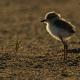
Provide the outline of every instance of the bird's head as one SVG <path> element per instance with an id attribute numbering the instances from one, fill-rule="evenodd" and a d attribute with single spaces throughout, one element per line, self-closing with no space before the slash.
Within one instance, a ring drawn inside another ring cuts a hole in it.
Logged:
<path id="1" fill-rule="evenodd" d="M 45 19 L 44 19 L 40 21 L 45 23 L 53 20 L 59 19 L 61 16 L 62 15 L 58 14 L 57 13 L 53 11 L 54 12 L 50 12 L 45 15 Z"/>

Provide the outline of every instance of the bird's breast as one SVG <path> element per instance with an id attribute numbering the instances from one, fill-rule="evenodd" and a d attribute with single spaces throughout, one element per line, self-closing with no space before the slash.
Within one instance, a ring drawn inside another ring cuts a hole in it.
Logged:
<path id="1" fill-rule="evenodd" d="M 50 35 L 58 40 L 60 40 L 58 36 L 57 35 L 58 31 L 56 27 L 53 25 L 53 26 L 48 24 L 47 22 L 46 29 L 47 31 Z"/>

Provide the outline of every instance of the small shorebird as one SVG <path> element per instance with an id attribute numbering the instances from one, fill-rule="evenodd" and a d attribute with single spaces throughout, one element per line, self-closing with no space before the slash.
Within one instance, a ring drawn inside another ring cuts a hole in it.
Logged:
<path id="1" fill-rule="evenodd" d="M 62 18 L 60 14 L 59 14 L 54 11 L 52 12 L 50 12 L 45 15 L 45 19 L 41 20 L 41 22 L 43 22 L 47 24 L 46 27 L 47 32 L 53 37 L 58 40 L 61 41 L 64 46 L 64 60 L 68 59 L 67 58 L 67 52 L 68 46 L 66 42 L 66 41 L 70 39 L 71 37 L 75 32 L 75 26 L 73 25 L 69 22 Z"/>

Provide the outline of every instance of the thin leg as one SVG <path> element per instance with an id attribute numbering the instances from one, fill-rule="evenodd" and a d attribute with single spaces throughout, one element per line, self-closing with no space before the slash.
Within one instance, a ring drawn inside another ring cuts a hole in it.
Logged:
<path id="1" fill-rule="evenodd" d="M 63 43 L 64 47 L 64 60 L 68 59 L 67 58 L 67 51 L 68 47 L 66 43 L 66 42 Z"/>
<path id="2" fill-rule="evenodd" d="M 62 39 L 64 38 L 61 38 L 61 41 L 64 46 L 64 60 L 68 59 L 67 58 L 67 51 L 68 47 L 67 43 Z"/>

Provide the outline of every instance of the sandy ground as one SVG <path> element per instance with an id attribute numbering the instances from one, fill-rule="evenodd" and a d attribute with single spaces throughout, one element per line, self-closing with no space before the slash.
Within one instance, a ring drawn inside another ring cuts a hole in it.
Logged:
<path id="1" fill-rule="evenodd" d="M 0 0 L 0 80 L 80 80 L 80 32 L 80 15 L 80 1 L 78 0 Z M 39 21 L 44 18 L 45 13 L 49 12 L 50 11 L 55 11 L 59 13 L 67 20 L 73 23 L 76 27 L 76 33 L 70 41 L 68 41 L 70 51 L 69 49 L 68 54 L 68 59 L 66 63 L 64 63 L 63 56 L 63 48 L 62 44 L 54 39 L 49 35 L 45 29 L 45 24 L 43 24 Z"/>

